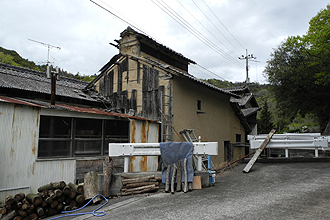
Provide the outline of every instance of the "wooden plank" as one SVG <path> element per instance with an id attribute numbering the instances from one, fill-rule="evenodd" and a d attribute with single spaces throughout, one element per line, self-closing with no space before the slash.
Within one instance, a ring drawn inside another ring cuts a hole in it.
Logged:
<path id="1" fill-rule="evenodd" d="M 193 178 L 192 189 L 202 189 L 201 178 L 200 176 L 194 176 Z"/>
<path id="2" fill-rule="evenodd" d="M 253 166 L 260 155 L 269 142 L 272 137 L 276 131 L 274 128 L 268 135 L 264 141 L 259 148 L 258 148 L 253 156 L 249 162 L 245 167 L 243 170 L 243 172 L 247 173 L 251 170 L 252 166 Z"/>

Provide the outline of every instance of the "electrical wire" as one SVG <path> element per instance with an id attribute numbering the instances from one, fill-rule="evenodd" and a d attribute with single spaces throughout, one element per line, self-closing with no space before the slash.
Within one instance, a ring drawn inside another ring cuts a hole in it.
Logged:
<path id="1" fill-rule="evenodd" d="M 224 51 L 218 47 L 198 31 L 177 13 L 164 2 L 162 0 L 163 4 L 162 5 L 159 1 L 158 4 L 153 0 L 152 0 L 156 5 L 173 19 L 183 27 L 197 38 L 202 42 L 213 50 L 220 55 L 237 66 L 242 67 L 242 64 L 235 59 L 234 59 Z M 109 13 L 121 21 L 129 25 L 140 32 L 154 39 L 155 41 L 159 42 L 153 37 L 149 34 L 148 34 L 139 27 L 131 22 L 128 21 L 117 15 L 108 9 L 99 4 L 92 0 L 89 0 L 96 5 Z M 226 80 L 225 79 L 202 66 L 198 64 L 197 65 L 203 69 L 224 80 Z M 100 0 L 103 4 L 107 5 L 107 7 L 111 8 L 110 6 L 101 0 Z M 168 6 L 167 9 L 164 5 L 164 4 Z M 161 6 L 157 5 L 159 4 L 163 6 Z"/>
<path id="2" fill-rule="evenodd" d="M 220 20 L 218 17 L 213 11 L 207 4 L 204 0 L 201 0 L 208 8 L 211 12 L 217 19 L 221 24 L 228 32 L 235 40 L 243 49 L 244 50 L 245 48 L 237 39 L 228 29 Z"/>
<path id="3" fill-rule="evenodd" d="M 238 51 L 239 54 L 240 52 L 228 39 L 219 29 L 211 20 L 202 10 L 196 3 L 194 0 L 191 1 L 195 4 L 195 5 L 201 12 L 209 21 L 216 29 L 232 46 Z"/>
<path id="4" fill-rule="evenodd" d="M 157 1 L 157 3 L 153 0 L 151 1 L 155 4 L 168 15 L 179 24 L 189 32 L 192 34 L 202 42 L 213 50 L 217 53 L 222 56 L 229 61 L 236 65 L 242 68 L 242 64 L 235 59 L 233 58 L 209 40 L 203 35 L 193 27 L 172 9 L 165 3 L 162 0 L 162 4 L 159 0 L 155 0 Z"/>
<path id="5" fill-rule="evenodd" d="M 106 215 L 106 212 L 102 211 L 97 211 L 108 203 L 108 200 L 103 195 L 99 194 L 98 194 L 91 199 L 90 199 L 88 203 L 87 203 L 83 206 L 81 208 L 70 211 L 62 211 L 63 214 L 68 213 L 70 213 L 78 211 L 84 208 L 90 203 L 94 200 L 93 199 L 97 197 L 98 196 L 100 196 L 104 198 L 106 202 L 91 212 L 80 213 L 76 213 L 64 215 L 56 217 L 47 220 L 52 220 L 62 218 L 62 217 L 75 216 L 88 214 L 92 214 L 97 217 L 100 217 Z"/>

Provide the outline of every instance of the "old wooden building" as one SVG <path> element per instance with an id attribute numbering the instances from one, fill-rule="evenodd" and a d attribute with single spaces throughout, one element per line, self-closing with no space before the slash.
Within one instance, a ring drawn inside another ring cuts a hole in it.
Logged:
<path id="1" fill-rule="evenodd" d="M 160 141 L 181 141 L 180 137 L 176 135 L 171 126 L 178 132 L 187 129 L 193 129 L 195 134 L 202 137 L 202 141 L 219 142 L 219 155 L 211 158 L 214 164 L 218 165 L 229 159 L 226 153 L 233 143 L 245 143 L 246 135 L 256 131 L 256 111 L 251 111 L 249 115 L 244 113 L 250 106 L 241 104 L 242 100 L 246 98 L 244 94 L 218 88 L 202 81 L 189 74 L 188 65 L 196 63 L 181 54 L 159 43 L 151 38 L 129 27 L 120 34 L 120 39 L 116 40 L 119 53 L 111 58 L 100 70 L 99 76 L 86 87 L 86 93 L 95 93 L 105 98 L 105 102 L 112 111 L 123 113 L 161 122 Z M 232 158 L 245 155 L 245 146 L 239 145 L 233 152 Z"/>
<path id="2" fill-rule="evenodd" d="M 113 142 L 159 142 L 159 122 L 121 113 L 112 112 L 105 108 L 101 97 L 91 96 L 82 91 L 89 83 L 63 77 L 57 82 L 56 91 L 56 105 L 50 105 L 50 81 L 44 73 L 0 63 L 0 191 L 0 206 L 4 201 L 6 196 L 22 192 L 28 193 L 35 192 L 39 186 L 49 183 L 63 180 L 68 183 L 80 181 L 85 173 L 89 171 L 95 171 L 103 174 L 103 162 L 108 153 L 108 143 Z M 158 170 L 158 157 L 147 159 L 143 164 L 132 163 L 131 169 L 137 171 Z M 123 172 L 123 160 L 119 158 L 114 158 L 115 172 Z"/>

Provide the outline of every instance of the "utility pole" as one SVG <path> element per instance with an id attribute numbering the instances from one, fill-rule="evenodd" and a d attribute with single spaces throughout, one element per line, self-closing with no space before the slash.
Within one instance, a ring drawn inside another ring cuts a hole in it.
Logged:
<path id="1" fill-rule="evenodd" d="M 239 57 L 240 60 L 244 60 L 245 58 L 246 62 L 246 79 L 245 83 L 247 86 L 250 82 L 249 73 L 248 75 L 249 67 L 248 63 L 249 59 L 256 59 L 253 54 L 249 54 L 248 56 L 248 51 L 246 48 L 246 53 L 245 57 L 243 54 L 241 57 Z"/>
<path id="2" fill-rule="evenodd" d="M 60 68 L 56 67 L 56 71 L 51 71 L 50 68 L 50 60 L 49 62 L 50 54 L 50 49 L 56 49 L 60 50 L 62 48 L 48 44 L 34 40 L 30 39 L 28 39 L 28 40 L 44 45 L 42 46 L 46 46 L 48 49 L 47 66 L 46 75 L 49 80 L 50 77 L 51 81 L 51 105 L 55 105 L 56 87 L 56 80 L 59 80 L 59 69 Z"/>

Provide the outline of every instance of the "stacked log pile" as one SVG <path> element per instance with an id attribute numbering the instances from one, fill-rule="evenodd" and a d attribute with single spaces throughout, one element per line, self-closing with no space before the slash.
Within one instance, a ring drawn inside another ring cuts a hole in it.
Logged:
<path id="1" fill-rule="evenodd" d="M 5 206 L 1 209 L 0 220 L 25 220 L 32 220 L 39 219 L 54 215 L 59 213 L 62 211 L 68 211 L 76 209 L 83 205 L 85 199 L 83 194 L 84 190 L 82 185 L 76 185 L 72 183 L 67 184 L 63 181 L 58 182 L 47 184 L 38 188 L 38 194 L 32 193 L 26 195 L 23 193 L 19 193 L 14 196 L 7 196 L 5 203 Z"/>
<path id="2" fill-rule="evenodd" d="M 154 175 L 142 177 L 133 177 L 126 175 L 120 175 L 124 178 L 122 181 L 122 185 L 121 192 L 122 193 L 118 194 L 120 196 L 138 194 L 157 191 L 159 188 L 159 182 L 161 181 L 161 177 L 155 177 Z"/>

